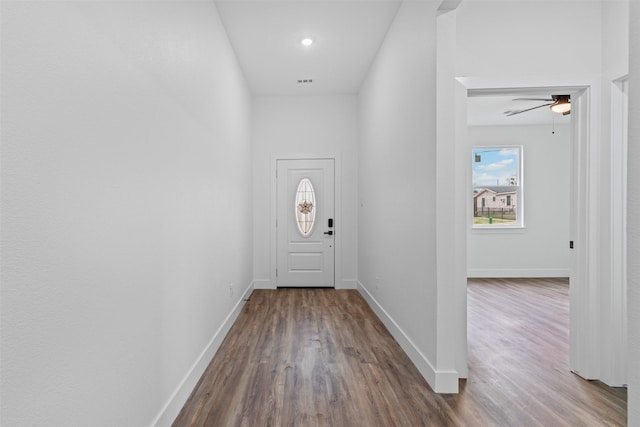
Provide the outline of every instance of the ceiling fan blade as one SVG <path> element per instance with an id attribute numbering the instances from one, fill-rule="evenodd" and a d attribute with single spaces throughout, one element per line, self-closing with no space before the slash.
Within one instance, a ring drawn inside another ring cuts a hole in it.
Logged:
<path id="1" fill-rule="evenodd" d="M 542 98 L 515 98 L 517 99 L 513 99 L 513 101 L 525 100 L 538 101 L 554 101 L 554 99 Z"/>
<path id="2" fill-rule="evenodd" d="M 520 110 L 509 110 L 504 113 L 506 116 L 510 116 L 518 114 L 536 109 L 551 105 L 554 103 L 547 103 L 549 104 L 544 104 L 534 107 L 526 109 Z"/>

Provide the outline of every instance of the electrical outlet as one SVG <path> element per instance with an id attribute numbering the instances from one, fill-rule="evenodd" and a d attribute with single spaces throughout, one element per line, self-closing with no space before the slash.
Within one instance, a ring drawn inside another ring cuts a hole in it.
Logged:
<path id="1" fill-rule="evenodd" d="M 376 275 L 375 280 L 375 289 L 378 290 L 380 289 L 380 277 L 377 277 Z"/>
<path id="2" fill-rule="evenodd" d="M 232 296 L 233 296 L 234 292 L 234 287 L 232 283 L 230 283 L 229 286 L 229 295 Z"/>

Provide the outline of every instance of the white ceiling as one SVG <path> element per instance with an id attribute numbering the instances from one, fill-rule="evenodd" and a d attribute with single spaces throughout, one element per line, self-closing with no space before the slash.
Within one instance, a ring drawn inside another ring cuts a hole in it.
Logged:
<path id="1" fill-rule="evenodd" d="M 217 0 L 216 4 L 231 43 L 254 95 L 315 95 L 354 94 L 358 92 L 396 14 L 402 0 Z M 521 94 L 507 94 L 488 96 L 476 96 L 468 98 L 468 125 L 511 125 L 569 123 L 569 117 L 553 113 L 546 107 L 509 117 L 504 116 L 504 111 L 532 107 L 544 103 L 533 101 L 512 101 L 519 96 L 549 98 L 549 93 L 529 91 Z M 315 43 L 309 47 L 303 46 L 300 42 L 304 37 L 311 37 Z M 298 80 L 312 80 L 312 83 L 298 83 Z"/>
<path id="2" fill-rule="evenodd" d="M 259 0 L 225 0 L 216 2 L 220 16 L 253 94 L 258 95 L 310 95 L 353 94 L 357 93 L 399 7 L 401 0 L 289 0 L 281 1 Z M 304 37 L 311 37 L 316 42 L 310 47 L 303 47 L 300 42 Z M 312 79 L 313 83 L 299 84 L 297 80 Z"/>

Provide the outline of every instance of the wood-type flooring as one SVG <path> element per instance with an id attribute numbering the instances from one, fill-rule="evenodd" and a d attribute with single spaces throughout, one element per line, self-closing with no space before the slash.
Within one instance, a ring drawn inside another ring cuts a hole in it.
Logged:
<path id="1" fill-rule="evenodd" d="M 173 426 L 341 426 L 620 426 L 626 425 L 626 389 L 610 388 L 599 382 L 583 380 L 568 370 L 568 285 L 565 279 L 469 279 L 468 302 L 469 379 L 460 381 L 460 394 L 435 395 L 409 359 L 357 291 L 325 289 L 287 289 L 254 291 L 217 353 L 175 421 Z"/>

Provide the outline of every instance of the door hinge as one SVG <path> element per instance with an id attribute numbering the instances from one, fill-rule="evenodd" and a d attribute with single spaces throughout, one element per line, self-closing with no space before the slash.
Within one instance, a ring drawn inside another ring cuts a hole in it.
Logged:
<path id="1" fill-rule="evenodd" d="M 276 267 L 276 277 L 278 277 L 278 270 Z"/>

